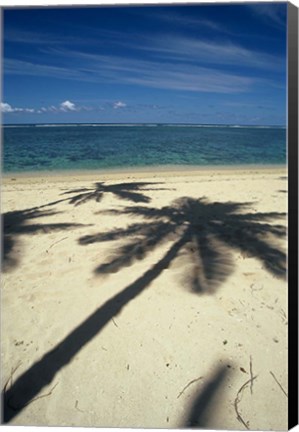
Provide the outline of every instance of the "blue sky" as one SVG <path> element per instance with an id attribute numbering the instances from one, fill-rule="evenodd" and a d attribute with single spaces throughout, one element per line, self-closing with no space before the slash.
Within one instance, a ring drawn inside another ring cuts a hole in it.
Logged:
<path id="1" fill-rule="evenodd" d="M 176 123 L 284 125 L 286 121 L 286 17 L 287 3 L 258 3 L 168 6 L 76 7 L 11 9 L 5 8 L 3 14 L 3 95 L 1 106 L 4 123 L 129 122 L 167 122 Z"/>

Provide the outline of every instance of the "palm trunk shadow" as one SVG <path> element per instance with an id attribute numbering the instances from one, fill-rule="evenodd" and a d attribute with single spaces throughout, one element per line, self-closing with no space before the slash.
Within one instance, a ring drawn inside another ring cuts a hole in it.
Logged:
<path id="1" fill-rule="evenodd" d="M 63 340 L 20 376 L 10 389 L 3 391 L 3 404 L 4 424 L 10 421 L 17 415 L 28 405 L 45 386 L 51 383 L 55 376 L 63 367 L 67 365 L 76 354 L 102 330 L 107 323 L 122 310 L 123 307 L 136 297 L 167 268 L 187 240 L 187 233 L 180 240 L 173 244 L 161 260 L 134 282 L 112 298 L 100 307 L 81 324 L 76 328 Z"/>
<path id="2" fill-rule="evenodd" d="M 223 366 L 218 368 L 208 382 L 200 392 L 194 399 L 188 415 L 181 427 L 184 428 L 208 428 L 208 411 L 212 405 L 217 394 L 220 390 L 221 385 L 222 386 L 225 379 L 227 377 L 228 371 L 227 367 Z"/>

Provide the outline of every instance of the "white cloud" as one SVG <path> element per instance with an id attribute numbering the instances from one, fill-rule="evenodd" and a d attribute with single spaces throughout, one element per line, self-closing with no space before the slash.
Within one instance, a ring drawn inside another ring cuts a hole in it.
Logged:
<path id="1" fill-rule="evenodd" d="M 68 111 L 78 111 L 78 109 L 75 105 L 75 104 L 70 101 L 67 100 L 63 102 L 60 105 L 60 110 L 65 112 Z"/>
<path id="2" fill-rule="evenodd" d="M 1 112 L 5 113 L 12 112 L 13 112 L 13 108 L 11 107 L 12 106 L 6 103 L 2 103 L 1 101 Z"/>
<path id="3" fill-rule="evenodd" d="M 39 108 L 39 113 L 43 113 L 52 112 L 56 113 L 61 112 L 72 112 L 79 111 L 85 108 L 76 106 L 74 103 L 68 100 L 65 101 L 60 103 L 59 106 L 52 105 L 47 107 L 43 107 Z"/>
<path id="4" fill-rule="evenodd" d="M 24 108 L 12 107 L 10 104 L 6 103 L 2 103 L 1 101 L 0 110 L 1 112 L 6 113 L 22 112 L 33 113 L 35 112 L 35 110 L 31 108 Z"/>
<path id="5" fill-rule="evenodd" d="M 67 100 L 63 102 L 58 106 L 56 106 L 52 105 L 47 107 L 41 107 L 36 109 L 32 108 L 24 108 L 12 107 L 10 104 L 1 102 L 0 109 L 1 113 L 14 113 L 18 112 L 29 113 L 36 113 L 41 114 L 49 112 L 55 113 L 64 112 L 71 112 L 80 111 L 81 109 L 86 110 L 88 109 L 85 107 L 80 107 L 76 106 L 72 101 Z M 123 106 L 124 105 L 119 105 L 119 107 Z M 118 103 L 122 104 L 121 102 Z"/>
<path id="6" fill-rule="evenodd" d="M 120 101 L 116 102 L 113 104 L 113 107 L 114 109 L 123 108 L 127 106 L 124 102 Z"/>

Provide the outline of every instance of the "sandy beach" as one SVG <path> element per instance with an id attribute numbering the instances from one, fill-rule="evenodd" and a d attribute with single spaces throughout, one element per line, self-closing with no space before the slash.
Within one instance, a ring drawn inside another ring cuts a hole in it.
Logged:
<path id="1" fill-rule="evenodd" d="M 256 430 L 287 430 L 287 326 L 288 322 L 286 268 L 287 171 L 284 167 L 224 169 L 191 169 L 187 170 L 98 172 L 48 175 L 5 175 L 2 184 L 3 241 L 2 306 L 2 388 L 4 392 L 5 419 L 12 425 L 159 428 L 184 428 L 192 426 L 211 429 Z"/>

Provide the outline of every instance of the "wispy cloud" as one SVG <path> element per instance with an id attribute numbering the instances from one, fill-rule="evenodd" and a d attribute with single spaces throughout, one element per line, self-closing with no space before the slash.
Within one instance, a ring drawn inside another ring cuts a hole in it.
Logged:
<path id="1" fill-rule="evenodd" d="M 248 68 L 269 70 L 270 69 L 277 70 L 278 67 L 284 64 L 284 58 L 260 51 L 252 50 L 227 40 L 223 41 L 213 41 L 177 35 L 165 34 L 166 35 L 153 36 L 149 38 L 144 38 L 141 42 L 137 39 L 133 42 L 128 41 L 122 42 L 132 49 L 140 50 L 151 53 L 162 60 L 175 61 L 204 65 L 231 66 L 240 66 Z"/>
<path id="2" fill-rule="evenodd" d="M 32 76 L 106 84 L 134 84 L 153 88 L 202 92 L 227 93 L 245 92 L 251 89 L 254 85 L 263 81 L 264 85 L 273 85 L 275 78 L 285 70 L 285 59 L 266 52 L 254 50 L 230 41 L 227 33 L 225 39 L 215 40 L 197 38 L 176 33 L 162 32 L 151 35 L 145 32 L 138 36 L 131 33 L 128 37 L 120 31 L 110 31 L 98 28 L 98 36 L 102 35 L 106 52 L 111 48 L 111 53 L 115 53 L 115 46 L 122 55 L 96 53 L 90 45 L 88 51 L 81 46 L 76 50 L 72 50 L 69 44 L 74 38 L 44 34 L 37 38 L 34 32 L 14 31 L 6 32 L 5 37 L 8 41 L 35 43 L 39 45 L 38 50 L 41 55 L 29 60 L 9 58 L 4 58 L 4 73 L 11 75 Z M 179 16 L 172 12 L 166 15 L 157 14 L 153 17 L 178 25 L 182 28 L 190 26 L 208 28 L 215 31 L 218 36 L 223 30 L 220 24 L 211 20 L 189 16 Z M 262 8 L 255 4 L 257 11 L 265 10 L 264 15 L 271 16 L 273 20 L 281 20 L 280 9 L 266 7 Z M 92 29 L 90 41 L 98 43 L 99 37 L 95 37 L 96 30 Z M 269 78 L 259 78 L 267 73 Z M 70 107 L 65 106 L 61 108 L 70 111 Z M 82 42 L 85 38 L 78 38 Z"/>
<path id="3" fill-rule="evenodd" d="M 119 102 L 115 102 L 113 105 L 114 110 L 115 109 L 124 108 L 128 105 L 127 104 L 121 101 L 117 101 Z"/>
<path id="4" fill-rule="evenodd" d="M 5 74 L 38 76 L 89 82 L 132 84 L 154 88 L 203 92 L 232 93 L 248 91 L 254 84 L 261 82 L 260 75 L 260 71 L 268 72 L 273 71 L 273 77 L 285 69 L 284 59 L 267 53 L 250 50 L 245 47 L 228 41 L 211 41 L 178 35 L 164 34 L 162 38 L 159 33 L 159 37 L 143 35 L 142 39 L 122 38 L 118 37 L 117 42 L 122 48 L 123 55 L 108 55 L 69 49 L 64 47 L 56 48 L 43 48 L 43 53 L 48 55 L 51 60 L 51 64 L 43 64 L 36 62 L 12 59 L 4 59 L 4 70 Z M 271 79 L 264 78 L 264 85 L 271 84 Z M 138 50 L 142 52 L 137 56 L 133 54 L 132 50 Z M 233 72 L 236 65 L 241 72 L 237 73 Z"/>
<path id="5" fill-rule="evenodd" d="M 247 3 L 247 7 L 255 14 L 259 16 L 262 19 L 269 24 L 277 28 L 285 28 L 287 21 L 286 15 L 287 3 L 282 3 L 276 2 L 265 3 L 259 2 L 257 3 Z"/>
<path id="6" fill-rule="evenodd" d="M 249 90 L 254 84 L 273 85 L 274 81 L 270 78 L 260 78 L 258 73 L 240 74 L 228 71 L 223 71 L 218 67 L 216 68 L 209 65 L 201 65 L 201 62 L 195 61 L 191 54 L 186 53 L 188 44 L 182 44 L 180 48 L 183 57 L 180 62 L 176 62 L 170 61 L 170 56 L 163 55 L 163 61 L 156 59 L 145 60 L 111 55 L 106 55 L 94 54 L 83 52 L 64 50 L 60 51 L 56 50 L 56 54 L 68 59 L 68 61 L 77 65 L 83 64 L 82 73 L 88 74 L 88 79 L 96 78 L 107 82 L 132 83 L 158 88 L 184 90 L 203 92 L 229 93 L 242 92 Z M 215 45 L 211 44 L 210 50 L 213 50 L 213 58 L 221 62 L 220 58 L 231 57 L 235 57 L 236 62 L 242 63 L 239 56 L 250 58 L 250 52 L 234 46 Z M 270 67 L 267 57 L 264 63 L 260 62 L 260 65 L 266 68 Z M 250 61 L 255 64 L 259 63 L 259 59 L 252 57 Z M 275 71 L 279 70 L 278 62 L 275 62 Z M 192 49 L 198 52 L 198 45 Z M 162 55 L 163 48 L 159 47 L 159 51 Z M 190 58 L 190 63 L 184 60 Z"/>
<path id="7" fill-rule="evenodd" d="M 72 67 L 62 66 L 43 65 L 36 63 L 24 62 L 19 60 L 7 59 L 4 63 L 4 72 L 10 74 L 40 76 L 64 79 L 68 79 L 90 82 L 135 84 L 155 88 L 194 91 L 200 92 L 233 93 L 246 91 L 258 80 L 248 76 L 225 72 L 206 67 L 181 63 L 175 65 L 171 62 L 163 62 L 152 60 L 129 59 L 125 57 L 90 54 L 76 51 L 56 50 L 56 54 L 62 56 L 64 61 L 72 65 Z"/>
<path id="8" fill-rule="evenodd" d="M 217 22 L 204 18 L 195 18 L 189 15 L 179 14 L 169 9 L 168 12 L 163 14 L 151 11 L 148 11 L 148 16 L 157 20 L 163 22 L 168 25 L 174 25 L 179 27 L 179 29 L 186 28 L 190 29 L 191 28 L 198 30 L 203 28 L 205 30 L 209 29 L 214 32 L 217 31 L 223 33 L 230 33 L 225 26 L 221 25 Z"/>
<path id="9" fill-rule="evenodd" d="M 235 93 L 247 91 L 254 81 L 251 77 L 244 77 L 222 73 L 211 69 L 211 70 L 198 67 L 191 67 L 187 70 L 184 68 L 177 67 L 175 71 L 170 67 L 161 71 L 159 69 L 145 70 L 143 71 L 142 76 L 135 76 L 127 77 L 127 83 L 142 85 L 150 87 L 163 89 L 182 90 L 198 92 L 231 93 Z"/>
<path id="10" fill-rule="evenodd" d="M 24 75 L 46 77 L 60 78 L 71 79 L 80 79 L 81 77 L 80 73 L 72 68 L 68 67 L 55 66 L 47 64 L 42 64 L 37 62 L 33 62 L 9 58 L 5 58 L 3 62 L 4 70 L 5 73 L 16 75 Z"/>
<path id="11" fill-rule="evenodd" d="M 45 46 L 69 45 L 73 46 L 74 44 L 79 45 L 85 45 L 96 44 L 99 40 L 95 37 L 86 37 L 86 35 L 83 37 L 65 34 L 56 34 L 48 32 L 34 31 L 25 30 L 17 29 L 5 29 L 3 36 L 4 42 L 16 43 L 21 44 L 42 46 L 47 45 Z M 77 28 L 77 34 L 80 34 L 80 31 Z"/>
<path id="12" fill-rule="evenodd" d="M 151 55 L 163 61 L 178 61 L 186 63 L 191 63 L 199 65 L 231 66 L 243 67 L 255 69 L 275 70 L 286 61 L 283 57 L 254 49 L 250 49 L 234 41 L 230 38 L 230 33 L 224 34 L 219 24 L 206 20 L 193 19 L 189 18 L 182 18 L 182 22 L 187 25 L 189 21 L 193 23 L 194 27 L 208 26 L 212 29 L 217 27 L 218 32 L 213 32 L 213 38 L 186 36 L 186 33 L 180 34 L 171 31 L 152 34 L 145 33 L 128 37 L 122 33 L 107 35 L 106 44 L 111 43 L 127 51 L 137 51 L 145 57 Z M 164 15 L 162 19 L 167 19 Z M 236 40 L 236 34 L 233 39 Z"/>

